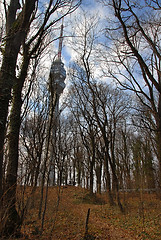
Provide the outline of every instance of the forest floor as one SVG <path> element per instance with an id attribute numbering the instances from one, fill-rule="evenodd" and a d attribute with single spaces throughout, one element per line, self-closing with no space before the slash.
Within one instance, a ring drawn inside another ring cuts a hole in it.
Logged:
<path id="1" fill-rule="evenodd" d="M 107 193 L 99 195 L 95 194 L 91 196 L 88 191 L 79 187 L 68 186 L 66 187 L 49 187 L 47 206 L 44 221 L 43 231 L 41 231 L 42 224 L 42 220 L 38 220 L 38 208 L 40 200 L 40 193 L 35 193 L 34 199 L 32 199 L 30 206 L 29 211 L 22 227 L 22 232 L 25 237 L 20 239 L 25 239 L 56 240 L 83 240 L 84 239 L 86 221 L 88 209 L 90 208 L 90 213 L 88 225 L 88 229 L 89 237 L 85 239 L 115 240 L 123 239 L 128 240 L 143 239 L 150 240 L 152 239 L 157 240 L 161 240 L 161 202 L 155 193 L 139 195 L 141 193 L 121 193 L 121 199 L 125 209 L 125 214 L 121 213 L 117 206 L 112 207 L 108 204 L 107 197 Z"/>

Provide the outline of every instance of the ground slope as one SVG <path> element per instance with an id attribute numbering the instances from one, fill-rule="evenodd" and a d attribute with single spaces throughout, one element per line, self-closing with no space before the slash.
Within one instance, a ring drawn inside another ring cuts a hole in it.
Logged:
<path id="1" fill-rule="evenodd" d="M 161 203 L 155 194 L 144 194 L 141 199 L 139 193 L 126 194 L 122 195 L 122 201 L 126 209 L 126 214 L 121 214 L 117 206 L 113 207 L 110 207 L 107 200 L 106 194 L 101 195 L 95 195 L 91 196 L 88 191 L 79 187 L 69 186 L 59 188 L 57 187 L 50 187 L 49 190 L 47 207 L 44 224 L 43 233 L 41 230 L 41 220 L 38 220 L 38 208 L 40 197 L 39 191 L 37 192 L 32 203 L 27 217 L 22 228 L 22 232 L 26 237 L 21 239 L 39 239 L 46 240 L 50 239 L 55 240 L 82 240 L 84 236 L 87 213 L 90 207 L 90 213 L 88 225 L 88 232 L 91 237 L 87 239 L 113 240 L 128 239 L 126 240 L 144 239 L 151 240 L 149 239 L 161 240 Z"/>

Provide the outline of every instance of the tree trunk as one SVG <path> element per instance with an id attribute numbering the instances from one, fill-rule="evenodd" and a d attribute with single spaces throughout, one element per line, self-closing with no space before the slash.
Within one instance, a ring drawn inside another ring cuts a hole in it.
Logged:
<path id="1" fill-rule="evenodd" d="M 21 91 L 19 88 L 19 86 L 15 85 L 13 91 L 13 100 L 11 112 L 10 116 L 9 129 L 9 159 L 7 169 L 7 173 L 5 187 L 4 205 L 5 211 L 5 215 L 7 219 L 4 218 L 5 224 L 3 223 L 2 225 L 4 234 L 8 236 L 18 232 L 20 225 L 20 218 L 17 212 L 16 207 L 16 193 L 17 179 L 18 159 L 18 155 L 19 135 L 20 125 L 21 121 L 20 118 L 22 102 L 21 99 Z"/>
<path id="2" fill-rule="evenodd" d="M 78 181 L 77 179 L 78 183 L 78 186 L 82 185 L 81 184 L 81 172 L 80 165 L 77 170 L 77 177 Z"/>
<path id="3" fill-rule="evenodd" d="M 90 138 L 91 136 L 91 144 L 92 154 L 92 158 L 90 162 L 90 193 L 93 194 L 93 189 L 94 179 L 93 174 L 94 176 L 93 172 L 95 163 L 95 143 L 94 134 L 92 130 L 91 134 Z M 90 156 L 89 157 L 90 159 Z"/>
<path id="4" fill-rule="evenodd" d="M 18 79 L 15 76 L 13 87 L 12 107 L 11 109 L 9 121 L 9 136 L 8 140 L 9 152 L 9 156 L 7 170 L 5 186 L 4 205 L 5 213 L 3 212 L 2 214 L 3 218 L 1 229 L 2 235 L 8 236 L 14 234 L 19 234 L 20 227 L 21 223 L 20 218 L 17 212 L 16 207 L 16 197 L 17 175 L 18 166 L 19 146 L 19 134 L 21 122 L 21 108 L 22 104 L 21 95 L 24 82 L 26 77 L 30 59 L 28 56 L 27 52 L 28 48 L 24 54 L 24 57 L 21 70 L 21 73 Z"/>
<path id="5" fill-rule="evenodd" d="M 93 161 L 91 161 L 90 164 L 90 194 L 93 194 L 93 167 L 94 169 Z"/>
<path id="6" fill-rule="evenodd" d="M 2 196 L 2 175 L 3 155 L 3 149 L 5 136 L 6 126 L 7 117 L 8 113 L 8 109 L 9 101 L 11 98 L 11 89 L 13 85 L 13 82 L 15 82 L 15 61 L 17 61 L 13 58 L 14 52 L 13 54 L 11 50 L 6 49 L 6 53 L 7 52 L 4 56 L 2 65 L 0 73 L 0 200 Z M 10 44 L 9 44 L 5 46 L 7 47 L 10 48 L 14 47 Z M 9 50 L 9 54 L 8 52 Z"/>
<path id="7" fill-rule="evenodd" d="M 5 48 L 3 53 L 3 57 L 2 64 L 0 72 L 0 200 L 2 196 L 2 176 L 3 154 L 3 149 L 5 136 L 6 122 L 8 113 L 8 109 L 9 101 L 11 98 L 11 90 L 13 86 L 16 82 L 15 72 L 18 54 L 20 50 L 21 45 L 26 37 L 29 24 L 29 20 L 33 11 L 35 8 L 35 4 L 36 0 L 27 1 L 16 20 L 16 15 L 17 11 L 20 7 L 19 0 L 11 0 L 8 9 L 6 23 L 6 29 L 7 35 L 5 39 Z"/>
<path id="8" fill-rule="evenodd" d="M 107 177 L 106 181 L 107 191 L 108 196 L 110 205 L 113 206 L 114 204 L 114 202 L 111 191 L 111 180 L 109 171 L 108 160 L 106 156 L 105 158 L 105 164 L 104 162 L 105 166 L 106 176 Z"/>
<path id="9" fill-rule="evenodd" d="M 96 168 L 96 172 L 97 184 L 97 191 L 100 195 L 101 193 L 101 180 L 102 166 L 102 162 L 98 163 L 100 164 L 97 164 Z"/>
<path id="10" fill-rule="evenodd" d="M 76 176 L 75 172 L 76 170 L 75 171 L 76 167 L 75 158 L 73 161 L 73 185 L 75 185 L 76 181 L 76 177 L 75 174 Z"/>
<path id="11" fill-rule="evenodd" d="M 157 149 L 158 156 L 156 157 L 158 157 L 159 169 L 159 187 L 161 190 L 161 93 L 159 96 L 158 110 L 157 125 Z"/>

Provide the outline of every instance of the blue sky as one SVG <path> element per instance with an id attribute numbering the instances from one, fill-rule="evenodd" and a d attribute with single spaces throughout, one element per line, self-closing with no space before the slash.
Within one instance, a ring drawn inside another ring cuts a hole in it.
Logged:
<path id="1" fill-rule="evenodd" d="M 73 26 L 69 26 L 68 24 L 64 23 L 64 35 L 68 36 L 68 33 L 70 36 L 70 31 L 73 31 L 74 26 L 75 22 L 75 20 L 74 19 L 84 14 L 81 13 L 84 11 L 87 13 L 87 17 L 89 13 L 89 15 L 97 15 L 99 19 L 101 25 L 101 21 L 100 20 L 103 20 L 105 17 L 105 9 L 98 1 L 94 0 L 83 0 L 81 5 L 76 11 L 72 13 L 70 17 L 68 15 L 66 20 L 65 18 L 65 22 L 70 18 L 71 21 Z M 67 64 L 70 61 L 71 57 L 71 50 L 70 52 L 67 45 L 66 47 L 66 39 L 64 39 L 63 49 L 62 53 L 62 57 L 64 57 Z"/>
<path id="2" fill-rule="evenodd" d="M 70 15 L 67 15 L 64 20 L 64 35 L 70 37 L 65 37 L 64 38 L 63 43 L 62 56 L 62 60 L 65 65 L 65 68 L 68 69 L 69 65 L 71 60 L 73 60 L 73 56 L 75 56 L 75 54 L 71 48 L 66 44 L 68 44 L 67 41 L 68 38 L 70 39 L 71 33 L 73 31 L 75 23 L 74 19 L 80 15 L 80 16 L 83 15 L 82 12 L 83 11 L 87 12 L 87 16 L 91 14 L 97 14 L 99 17 L 104 18 L 105 16 L 105 9 L 95 0 L 83 0 L 81 6 L 75 11 Z M 59 40 L 55 40 L 50 46 L 49 54 L 45 55 L 43 59 L 43 67 L 47 68 L 46 69 L 46 78 L 48 78 L 49 73 L 52 62 L 53 59 L 58 52 L 58 48 Z M 60 33 L 60 31 L 59 27 L 61 26 L 61 22 L 56 26 L 58 27 L 54 33 L 55 33 L 55 38 L 59 37 Z"/>
<path id="3" fill-rule="evenodd" d="M 96 2 L 95 0 L 83 0 L 82 3 L 82 7 L 86 8 L 90 8 L 94 6 L 95 6 Z"/>

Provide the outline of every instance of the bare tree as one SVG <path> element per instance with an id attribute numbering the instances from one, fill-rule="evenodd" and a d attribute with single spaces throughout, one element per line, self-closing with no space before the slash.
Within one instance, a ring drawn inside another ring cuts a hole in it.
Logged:
<path id="1" fill-rule="evenodd" d="M 93 193 L 94 181 L 94 170 L 96 154 L 96 137 L 98 129 L 97 130 L 97 125 L 95 125 L 95 120 L 93 117 L 93 111 L 90 105 L 91 104 L 86 103 L 88 98 L 88 102 L 91 97 L 88 93 L 88 88 L 82 84 L 77 83 L 74 83 L 72 91 L 76 92 L 75 93 L 74 96 L 72 93 L 72 97 L 74 101 L 70 105 L 70 109 L 71 111 L 74 115 L 75 119 L 78 124 L 79 128 L 79 133 L 81 137 L 81 140 L 86 150 L 88 156 L 89 170 L 90 178 L 89 176 L 90 181 L 90 185 L 89 186 L 91 195 Z M 78 156 L 78 147 L 75 153 L 75 158 L 77 154 Z"/>
<path id="2" fill-rule="evenodd" d="M 114 204 L 111 192 L 111 182 L 109 166 L 110 166 L 112 172 L 114 185 L 117 192 L 117 199 L 121 210 L 123 210 L 119 197 L 119 191 L 118 180 L 116 172 L 116 167 L 114 151 L 115 146 L 115 136 L 117 117 L 118 119 L 121 115 L 117 115 L 117 107 L 119 113 L 122 112 L 125 107 L 125 105 L 122 106 L 123 109 L 121 109 L 121 103 L 117 103 L 119 102 L 114 91 L 110 95 L 109 91 L 105 91 L 103 85 L 99 84 L 93 80 L 94 76 L 94 69 L 96 68 L 95 64 L 93 60 L 96 55 L 95 48 L 97 41 L 98 36 L 97 31 L 97 20 L 96 16 L 88 19 L 87 15 L 84 15 L 83 24 L 78 26 L 78 33 L 76 32 L 78 35 L 78 39 L 77 43 L 75 42 L 74 48 L 78 55 L 77 63 L 73 68 L 73 78 L 79 79 L 79 82 L 75 80 L 74 89 L 80 101 L 79 105 L 82 106 L 81 114 L 86 121 L 86 124 L 81 127 L 86 129 L 86 125 L 89 127 L 88 135 L 93 136 L 93 142 L 94 150 L 89 154 L 95 158 L 96 158 L 96 136 L 100 130 L 104 144 L 104 158 L 106 169 L 107 185 L 110 203 Z M 79 44 L 82 48 L 77 48 Z M 86 141 L 87 136 L 83 137 Z M 93 132 L 94 128 L 98 129 Z M 79 39 L 80 35 L 82 37 Z M 114 96 L 112 99 L 112 95 Z"/>
<path id="3" fill-rule="evenodd" d="M 4 8 L 6 12 L 6 35 L 4 39 L 5 45 L 0 75 L 0 114 L 1 118 L 0 131 L 0 176 L 2 176 L 3 152 L 3 148 L 5 136 L 6 122 L 8 111 L 9 100 L 12 98 L 12 107 L 9 120 L 9 158 L 6 177 L 5 190 L 4 203 L 9 212 L 7 214 L 8 219 L 7 222 L 1 224 L 2 226 L 1 230 L 5 235 L 12 234 L 15 230 L 19 228 L 20 224 L 19 218 L 15 207 L 16 197 L 16 186 L 18 162 L 18 147 L 19 133 L 21 121 L 21 109 L 23 101 L 21 94 L 27 76 L 31 58 L 37 58 L 43 50 L 47 47 L 50 42 L 47 37 L 48 37 L 53 26 L 64 16 L 74 11 L 79 5 L 81 1 L 48 1 L 48 4 L 41 8 L 41 4 L 39 1 L 33 1 L 27 0 L 22 2 L 22 7 L 18 1 L 10 1 L 9 7 L 4 0 Z M 58 9 L 63 11 L 59 17 L 54 15 Z M 0 192 L 2 197 L 2 179 L 0 179 Z M 22 54 L 22 60 L 19 60 L 20 54 Z M 40 6 L 41 10 L 37 11 Z M 50 19 L 52 15 L 54 19 Z M 42 14 L 39 13 L 43 10 Z"/>
<path id="4" fill-rule="evenodd" d="M 160 63 L 161 59 L 160 50 L 160 33 L 161 29 L 160 24 L 160 6 L 158 1 L 135 1 L 135 7 L 132 1 L 116 0 L 103 0 L 102 3 L 110 8 L 114 16 L 111 22 L 108 18 L 109 23 L 106 29 L 106 36 L 110 41 L 111 45 L 106 46 L 110 54 L 107 54 L 106 62 L 108 63 L 108 75 L 117 81 L 125 89 L 135 92 L 141 103 L 145 105 L 154 122 L 154 128 L 150 130 L 155 131 L 155 143 L 157 151 L 156 154 L 159 164 L 159 187 L 161 180 L 161 150 L 160 146 L 161 138 L 161 82 L 160 78 L 161 74 Z"/>

